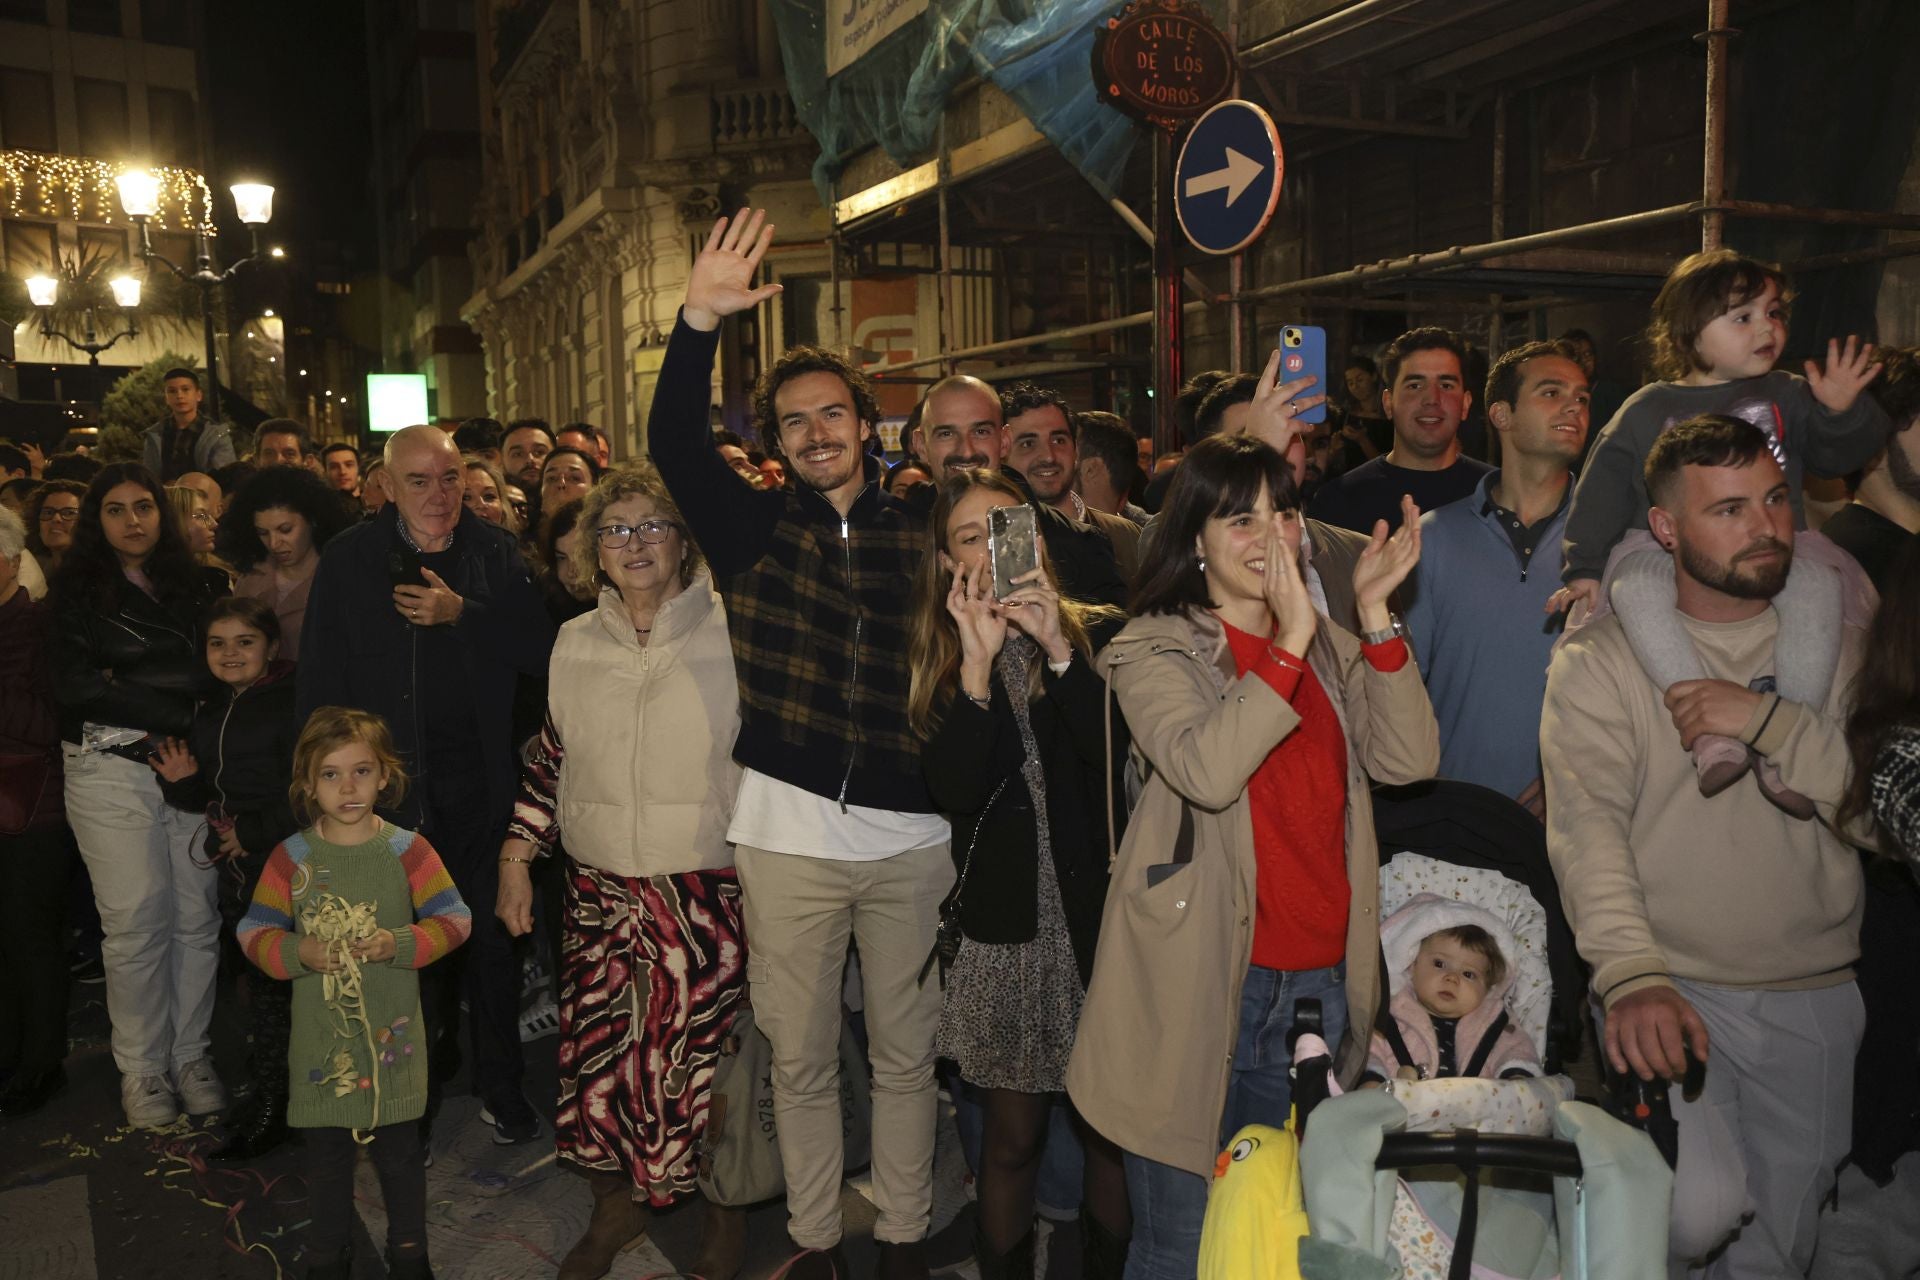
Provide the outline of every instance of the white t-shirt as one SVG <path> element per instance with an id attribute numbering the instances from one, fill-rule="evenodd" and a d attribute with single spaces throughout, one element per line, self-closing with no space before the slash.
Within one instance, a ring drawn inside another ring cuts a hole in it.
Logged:
<path id="1" fill-rule="evenodd" d="M 727 838 L 730 843 L 781 853 L 843 861 L 874 861 L 951 840 L 951 828 L 943 816 L 847 805 L 843 811 L 840 803 L 747 768 L 743 773 Z"/>

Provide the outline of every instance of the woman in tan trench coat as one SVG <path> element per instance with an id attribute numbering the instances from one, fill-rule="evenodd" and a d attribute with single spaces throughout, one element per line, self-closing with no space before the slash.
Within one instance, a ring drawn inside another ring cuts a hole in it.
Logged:
<path id="1" fill-rule="evenodd" d="M 1069 1094 L 1089 1123 L 1124 1149 L 1135 1224 L 1128 1278 L 1192 1280 L 1210 1174 L 1223 1141 L 1245 1123 L 1285 1124 L 1289 1099 L 1285 1037 L 1297 998 L 1319 998 L 1342 1081 L 1358 1077 L 1379 992 L 1378 869 L 1367 782 L 1405 783 L 1431 777 L 1439 762 L 1438 734 L 1428 698 L 1404 641 L 1393 634 L 1386 599 L 1419 560 L 1419 524 L 1409 499 L 1401 531 L 1388 540 L 1383 521 L 1353 572 L 1364 642 L 1319 615 L 1299 569 L 1299 502 L 1293 474 L 1272 447 L 1246 436 L 1208 439 L 1189 453 L 1144 551 L 1134 619 L 1098 658 L 1133 734 L 1136 761 L 1147 779 L 1114 868 L 1094 970 L 1068 1075 Z"/>

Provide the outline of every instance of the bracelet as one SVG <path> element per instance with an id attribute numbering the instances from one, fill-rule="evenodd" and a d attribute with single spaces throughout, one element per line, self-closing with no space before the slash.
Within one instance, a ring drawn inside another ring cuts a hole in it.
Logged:
<path id="1" fill-rule="evenodd" d="M 1366 631 L 1361 634 L 1360 639 L 1364 645 L 1372 646 L 1388 643 L 1399 637 L 1399 632 L 1390 624 L 1387 628 L 1376 631 Z"/>
<path id="2" fill-rule="evenodd" d="M 975 705 L 984 709 L 991 707 L 991 695 L 984 698 L 974 696 L 962 687 L 961 692 L 964 697 Z"/>
<path id="3" fill-rule="evenodd" d="M 1285 669 L 1293 670 L 1302 675 L 1306 674 L 1307 668 L 1298 661 L 1276 647 L 1269 646 L 1269 655 L 1275 663 Z"/>
<path id="4" fill-rule="evenodd" d="M 1763 736 L 1779 706 L 1780 698 L 1776 694 L 1773 703 L 1769 706 L 1765 717 L 1751 738 L 1744 740 L 1744 745 L 1752 748 L 1759 738 Z"/>
<path id="5" fill-rule="evenodd" d="M 498 858 L 498 862 L 502 864 L 510 864 L 531 865 L 534 859 L 528 858 L 503 855 Z"/>

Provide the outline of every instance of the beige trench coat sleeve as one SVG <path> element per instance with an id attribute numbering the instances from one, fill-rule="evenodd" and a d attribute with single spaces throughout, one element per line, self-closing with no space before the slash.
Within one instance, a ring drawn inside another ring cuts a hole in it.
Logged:
<path id="1" fill-rule="evenodd" d="M 1214 813 L 1224 810 L 1240 798 L 1252 776 L 1272 749 L 1300 723 L 1298 713 L 1261 677 L 1253 672 L 1229 683 L 1222 699 L 1215 704 L 1195 699 L 1195 664 L 1215 662 L 1215 655 L 1192 650 L 1180 652 L 1173 642 L 1116 640 L 1108 651 L 1110 680 L 1136 746 L 1156 773 L 1164 777 L 1173 790 L 1195 805 Z"/>
<path id="2" fill-rule="evenodd" d="M 1411 652 L 1397 670 L 1383 673 L 1367 661 L 1358 640 L 1345 631 L 1323 629 L 1323 634 L 1332 644 L 1340 666 L 1346 724 L 1355 757 L 1372 781 L 1388 785 L 1403 785 L 1433 777 L 1439 766 L 1440 752 L 1437 725 L 1427 692 Z"/>

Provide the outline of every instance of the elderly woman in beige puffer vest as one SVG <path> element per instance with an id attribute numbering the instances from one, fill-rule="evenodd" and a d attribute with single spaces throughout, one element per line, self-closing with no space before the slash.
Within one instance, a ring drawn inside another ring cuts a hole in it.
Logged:
<path id="1" fill-rule="evenodd" d="M 652 468 L 629 466 L 604 475 L 583 501 L 576 569 L 601 587 L 597 608 L 562 627 L 551 659 L 547 722 L 527 763 L 510 833 L 501 853 L 501 888 L 495 911 L 515 935 L 531 929 L 530 862 L 564 838 L 566 911 L 562 941 L 557 1152 L 590 1180 L 595 1204 L 587 1231 L 562 1263 L 561 1280 L 594 1280 L 647 1231 L 651 1207 L 665 1207 L 695 1189 L 697 1145 L 706 1125 L 712 1074 L 733 1007 L 745 990 L 745 944 L 732 848 L 725 841 L 740 773 L 729 757 L 740 721 L 736 680 L 723 605 L 677 508 Z M 698 1275 L 733 1277 L 744 1253 L 744 1214 L 708 1204 Z"/>

